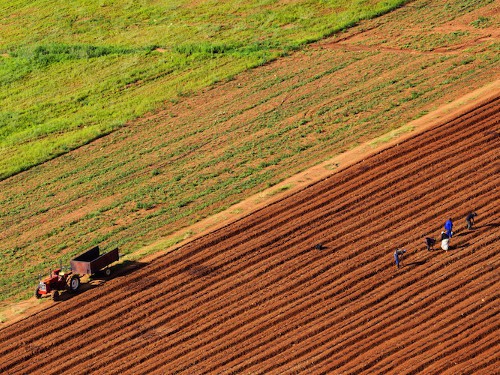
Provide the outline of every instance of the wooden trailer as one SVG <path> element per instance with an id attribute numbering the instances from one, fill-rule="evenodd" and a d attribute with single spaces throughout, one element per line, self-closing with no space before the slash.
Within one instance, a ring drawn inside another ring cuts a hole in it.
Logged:
<path id="1" fill-rule="evenodd" d="M 108 266 L 112 263 L 119 260 L 118 247 L 102 255 L 101 256 L 99 246 L 96 246 L 74 258 L 70 261 L 71 271 L 76 274 L 86 274 L 91 275 L 97 273 L 102 270 L 107 277 L 111 274 L 111 270 Z"/>

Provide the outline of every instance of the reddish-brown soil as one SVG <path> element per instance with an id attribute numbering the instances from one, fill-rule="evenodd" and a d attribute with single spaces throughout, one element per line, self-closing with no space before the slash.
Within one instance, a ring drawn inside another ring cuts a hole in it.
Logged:
<path id="1" fill-rule="evenodd" d="M 0 331 L 0 372 L 11 374 L 45 374 L 69 372 L 76 374 L 199 374 L 203 373 L 298 374 L 413 374 L 491 374 L 498 371 L 500 350 L 498 308 L 499 265 L 500 101 L 498 97 L 360 162 L 218 230 L 201 237 L 130 272 L 66 300 Z M 425 250 L 424 237 L 438 237 L 445 220 L 452 216 L 456 232 L 450 252 Z M 475 231 L 466 231 L 464 217 L 473 208 L 479 213 Z M 408 250 L 401 269 L 394 267 L 393 251 L 400 246 Z M 321 251 L 313 247 L 320 242 L 325 246 Z"/>

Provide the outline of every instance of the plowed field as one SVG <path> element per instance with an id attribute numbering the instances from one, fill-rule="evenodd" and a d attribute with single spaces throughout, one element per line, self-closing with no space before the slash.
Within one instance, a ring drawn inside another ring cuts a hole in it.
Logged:
<path id="1" fill-rule="evenodd" d="M 69 371 L 74 374 L 199 374 L 203 373 L 286 374 L 389 374 L 393 373 L 458 374 L 493 374 L 499 369 L 498 267 L 499 249 L 500 96 L 455 118 L 335 174 L 311 186 L 167 254 L 127 274 L 117 276 L 97 288 L 90 289 L 0 331 L 0 372 L 12 374 L 54 374 Z M 454 218 L 456 235 L 451 239 L 451 251 L 426 251 L 424 237 L 438 237 L 446 218 Z M 464 216 L 474 208 L 479 214 L 474 231 L 465 230 Z M 408 250 L 401 269 L 394 267 L 393 252 L 399 246 Z M 313 245 L 323 243 L 321 251 Z"/>

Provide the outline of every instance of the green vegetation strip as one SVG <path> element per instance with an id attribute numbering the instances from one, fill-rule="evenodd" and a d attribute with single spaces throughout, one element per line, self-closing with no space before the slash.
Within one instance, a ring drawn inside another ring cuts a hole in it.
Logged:
<path id="1" fill-rule="evenodd" d="M 169 1 L 131 2 L 127 0 L 77 0 L 69 2 L 61 0 L 41 0 L 34 2 L 7 0 L 0 6 L 2 38 L 0 45 L 0 180 L 66 152 L 114 130 L 156 108 L 166 101 L 175 100 L 216 82 L 230 78 L 244 70 L 261 65 L 281 55 L 355 24 L 360 20 L 380 15 L 402 4 L 405 0 L 363 1 L 296 1 L 283 3 L 279 1 Z"/>

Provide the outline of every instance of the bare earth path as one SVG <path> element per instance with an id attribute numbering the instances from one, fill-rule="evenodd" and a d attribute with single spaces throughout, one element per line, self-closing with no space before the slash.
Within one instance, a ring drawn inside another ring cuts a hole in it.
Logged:
<path id="1" fill-rule="evenodd" d="M 203 373 L 286 374 L 298 373 L 317 374 L 413 374 L 493 374 L 499 367 L 498 273 L 499 251 L 500 95 L 474 108 L 378 153 L 235 222 L 203 236 L 126 275 L 115 278 L 0 331 L 0 373 L 56 374 L 69 369 L 76 374 L 199 374 Z M 425 251 L 424 236 L 438 236 L 447 217 L 455 220 L 456 233 L 450 251 Z M 465 230 L 464 216 L 473 208 L 480 214 L 474 231 Z M 392 254 L 398 246 L 409 250 L 400 270 L 394 267 Z M 313 247 L 320 242 L 325 246 L 321 251 Z"/>

